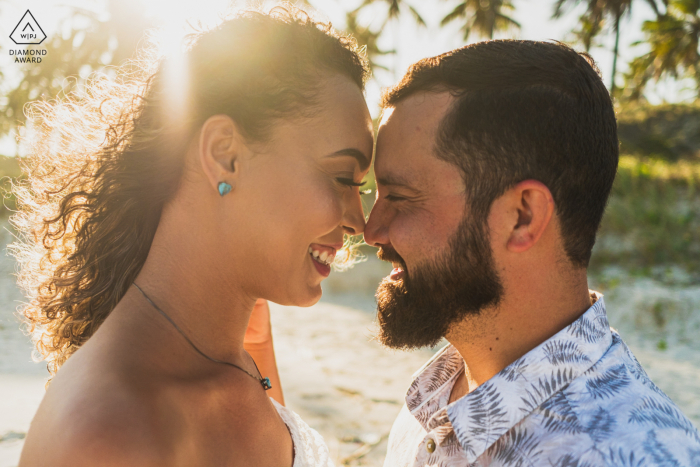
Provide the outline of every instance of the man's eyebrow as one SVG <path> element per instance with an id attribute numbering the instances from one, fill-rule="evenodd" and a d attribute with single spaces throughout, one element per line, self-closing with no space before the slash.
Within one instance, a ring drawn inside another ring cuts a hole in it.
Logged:
<path id="1" fill-rule="evenodd" d="M 363 152 L 358 149 L 354 148 L 345 148 L 330 154 L 325 157 L 334 157 L 349 156 L 355 158 L 358 162 L 361 170 L 366 170 L 370 165 L 371 161 Z"/>
<path id="2" fill-rule="evenodd" d="M 396 186 L 405 188 L 415 192 L 419 191 L 411 185 L 408 180 L 403 177 L 395 175 L 385 175 L 387 176 L 377 177 L 376 181 L 379 185 L 386 186 Z"/>

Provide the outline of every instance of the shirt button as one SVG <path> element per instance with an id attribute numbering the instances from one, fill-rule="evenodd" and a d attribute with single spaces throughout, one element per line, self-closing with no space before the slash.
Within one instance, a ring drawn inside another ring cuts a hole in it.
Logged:
<path id="1" fill-rule="evenodd" d="M 427 449 L 428 453 L 432 453 L 435 451 L 436 447 L 435 441 L 431 439 L 429 439 L 426 444 L 426 451 Z"/>

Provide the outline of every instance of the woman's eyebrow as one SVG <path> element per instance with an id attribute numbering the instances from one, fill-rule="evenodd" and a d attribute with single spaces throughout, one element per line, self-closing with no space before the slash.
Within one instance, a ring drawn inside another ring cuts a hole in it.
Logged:
<path id="1" fill-rule="evenodd" d="M 324 157 L 338 157 L 349 156 L 355 158 L 358 162 L 361 170 L 366 170 L 370 165 L 370 160 L 363 152 L 358 149 L 354 148 L 345 148 L 330 154 Z"/>

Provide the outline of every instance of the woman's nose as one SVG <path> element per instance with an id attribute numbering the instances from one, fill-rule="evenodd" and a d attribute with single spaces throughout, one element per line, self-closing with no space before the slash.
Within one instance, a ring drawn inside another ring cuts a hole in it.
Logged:
<path id="1" fill-rule="evenodd" d="M 342 227 L 345 233 L 349 235 L 358 235 L 363 233 L 365 229 L 365 220 L 361 197 L 357 192 L 352 198 L 343 218 Z"/>

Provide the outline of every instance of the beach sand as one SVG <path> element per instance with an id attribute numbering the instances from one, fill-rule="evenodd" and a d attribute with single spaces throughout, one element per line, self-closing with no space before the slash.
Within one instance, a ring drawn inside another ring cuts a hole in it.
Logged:
<path id="1" fill-rule="evenodd" d="M 381 466 L 386 448 L 386 439 L 394 419 L 400 409 L 412 375 L 435 351 L 427 349 L 409 353 L 386 350 L 374 340 L 372 292 L 381 277 L 388 272 L 387 265 L 371 258 L 350 271 L 332 274 L 324 286 L 325 295 L 321 302 L 310 308 L 284 307 L 271 303 L 274 342 L 287 405 L 324 436 L 337 465 Z M 691 338 L 700 318 L 700 287 L 685 287 L 677 290 L 651 283 L 632 280 L 604 290 L 612 324 L 619 330 L 655 382 L 674 400 L 696 425 L 700 425 L 700 350 Z M 15 286 L 12 274 L 15 266 L 10 258 L 0 254 L 0 467 L 15 466 L 31 419 L 43 395 L 47 375 L 44 364 L 31 362 L 31 343 L 19 330 L 14 311 L 22 298 Z M 2 231 L 0 241 L 9 242 L 9 234 Z M 667 347 L 664 351 L 657 348 L 662 339 Z M 664 326 L 657 326 L 659 319 L 664 320 Z M 678 325 L 674 324 L 677 319 L 685 319 Z M 644 332 L 649 326 L 655 327 L 652 331 Z"/>

